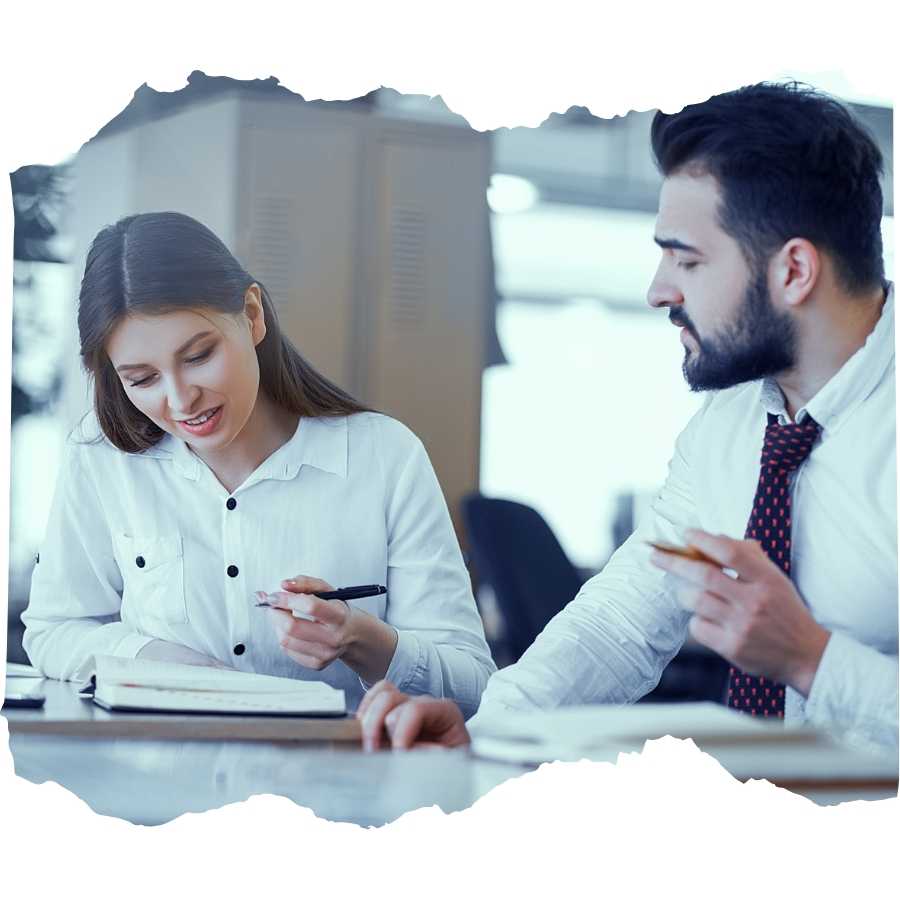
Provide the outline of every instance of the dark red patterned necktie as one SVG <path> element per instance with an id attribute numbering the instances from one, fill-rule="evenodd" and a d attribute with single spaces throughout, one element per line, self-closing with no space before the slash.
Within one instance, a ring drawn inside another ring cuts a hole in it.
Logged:
<path id="1" fill-rule="evenodd" d="M 791 568 L 791 514 L 790 475 L 807 459 L 821 428 L 810 416 L 801 424 L 779 425 L 777 419 L 770 414 L 765 434 L 761 458 L 761 471 L 751 514 L 744 538 L 757 540 L 770 558 L 789 576 Z M 732 666 L 729 670 L 727 705 L 753 715 L 784 718 L 785 686 L 761 676 L 750 675 Z"/>

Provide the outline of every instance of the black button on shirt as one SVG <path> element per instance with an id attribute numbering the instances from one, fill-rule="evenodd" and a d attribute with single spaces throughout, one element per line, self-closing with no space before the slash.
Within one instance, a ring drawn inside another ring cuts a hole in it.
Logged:
<path id="1" fill-rule="evenodd" d="M 233 578 L 238 576 L 239 572 L 238 568 L 234 565 L 229 565 L 226 571 L 229 576 Z"/>
<path id="2" fill-rule="evenodd" d="M 233 497 L 228 499 L 226 502 L 226 506 L 228 510 L 234 510 L 237 504 L 235 499 Z"/>
<path id="3" fill-rule="evenodd" d="M 245 646 L 243 643 L 239 643 L 234 646 L 233 651 L 235 655 L 242 655 L 245 651 Z"/>
<path id="4" fill-rule="evenodd" d="M 142 556 L 138 556 L 135 561 L 137 566 L 137 567 L 142 568 L 145 566 L 145 560 Z"/>

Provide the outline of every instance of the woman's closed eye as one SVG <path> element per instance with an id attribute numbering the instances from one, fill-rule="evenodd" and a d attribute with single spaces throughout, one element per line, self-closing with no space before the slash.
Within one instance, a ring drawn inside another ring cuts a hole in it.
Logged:
<path id="1" fill-rule="evenodd" d="M 216 346 L 214 345 L 193 356 L 184 358 L 186 363 L 192 365 L 200 364 L 210 358 Z M 155 372 L 137 380 L 129 380 L 129 387 L 141 387 L 149 385 L 155 378 Z"/>
<path id="2" fill-rule="evenodd" d="M 190 364 L 194 364 L 202 362 L 209 358 L 212 354 L 214 346 L 212 346 L 194 356 L 186 358 L 186 362 Z"/>

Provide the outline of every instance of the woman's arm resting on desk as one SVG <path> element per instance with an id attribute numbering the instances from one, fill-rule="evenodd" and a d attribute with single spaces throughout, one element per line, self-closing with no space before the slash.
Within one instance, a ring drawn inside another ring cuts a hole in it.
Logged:
<path id="1" fill-rule="evenodd" d="M 31 662 L 48 677 L 69 681 L 91 656 L 101 654 L 133 657 L 153 639 L 119 620 L 123 583 L 121 573 L 115 559 L 106 516 L 89 471 L 79 457 L 84 447 L 68 444 L 59 476 L 39 560 L 34 569 L 28 606 L 21 618 L 26 627 L 23 643 Z"/>
<path id="2" fill-rule="evenodd" d="M 182 645 L 158 639 L 152 639 L 144 647 L 137 652 L 136 658 L 190 665 L 203 666 L 226 669 L 232 668 L 204 654 Z"/>

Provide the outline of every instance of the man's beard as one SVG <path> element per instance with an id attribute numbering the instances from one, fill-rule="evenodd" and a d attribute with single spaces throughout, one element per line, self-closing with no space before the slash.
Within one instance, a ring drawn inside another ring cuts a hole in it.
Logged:
<path id="1" fill-rule="evenodd" d="M 782 372 L 794 367 L 796 352 L 796 327 L 789 314 L 775 310 L 769 294 L 765 269 L 761 269 L 749 284 L 734 322 L 714 336 L 701 339 L 682 307 L 671 307 L 669 317 L 673 323 L 686 327 L 698 345 L 698 350 L 686 350 L 682 370 L 691 391 L 720 390 Z"/>

